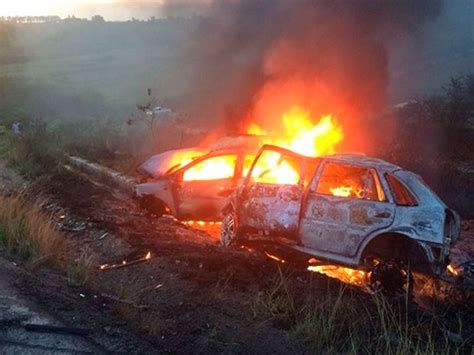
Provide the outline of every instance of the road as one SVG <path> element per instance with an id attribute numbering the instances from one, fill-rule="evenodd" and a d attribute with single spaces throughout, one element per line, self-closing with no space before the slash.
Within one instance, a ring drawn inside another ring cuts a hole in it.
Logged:
<path id="1" fill-rule="evenodd" d="M 33 325 L 44 325 L 58 327 L 65 327 L 62 323 L 46 312 L 38 305 L 20 294 L 15 286 L 15 280 L 18 273 L 22 272 L 15 264 L 1 256 L 0 258 L 0 354 L 85 354 L 92 353 L 96 354 L 105 353 L 103 350 L 84 337 L 66 333 L 62 334 L 55 332 L 39 332 L 26 330 L 24 326 Z"/>

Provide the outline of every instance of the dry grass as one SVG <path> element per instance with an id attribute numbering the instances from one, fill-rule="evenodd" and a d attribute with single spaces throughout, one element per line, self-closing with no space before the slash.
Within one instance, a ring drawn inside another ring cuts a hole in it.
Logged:
<path id="1" fill-rule="evenodd" d="M 258 294 L 252 308 L 255 316 L 261 316 L 271 319 L 276 326 L 283 327 L 299 337 L 303 337 L 313 344 L 318 351 L 333 353 L 435 354 L 440 353 L 458 353 L 469 346 L 465 343 L 454 344 L 449 338 L 447 328 L 437 316 L 419 317 L 412 309 L 409 313 L 406 302 L 395 302 L 380 295 L 374 295 L 370 301 L 342 285 L 339 290 L 327 288 L 326 294 L 320 290 L 312 296 L 310 286 L 304 294 L 292 288 L 286 275 L 280 270 L 271 287 L 267 290 Z M 460 323 L 452 332 L 457 333 L 463 329 Z"/>
<path id="2" fill-rule="evenodd" d="M 42 212 L 40 206 L 36 203 L 29 200 L 22 196 L 18 196 L 8 197 L 0 195 L 0 243 L 5 247 L 8 252 L 18 254 L 27 260 L 31 266 L 36 266 L 59 261 L 66 249 L 66 243 L 64 238 L 53 222 Z"/>
<path id="3" fill-rule="evenodd" d="M 77 287 L 86 285 L 91 278 L 92 277 L 96 262 L 94 256 L 85 254 L 84 252 L 81 256 L 68 266 L 67 271 L 67 277 L 69 286 Z"/>

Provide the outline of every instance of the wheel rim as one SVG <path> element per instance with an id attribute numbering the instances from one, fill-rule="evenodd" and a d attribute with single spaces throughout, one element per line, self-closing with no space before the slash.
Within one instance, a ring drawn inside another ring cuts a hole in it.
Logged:
<path id="1" fill-rule="evenodd" d="M 229 246 L 235 238 L 236 234 L 236 221 L 233 214 L 227 214 L 224 219 L 222 224 L 220 236 L 221 238 L 221 244 L 224 246 Z"/>
<path id="2" fill-rule="evenodd" d="M 370 277 L 371 288 L 376 292 L 380 292 L 392 296 L 404 294 L 411 291 L 412 280 L 411 279 L 411 274 L 408 267 L 405 263 L 394 261 L 382 261 L 375 266 L 372 271 Z"/>

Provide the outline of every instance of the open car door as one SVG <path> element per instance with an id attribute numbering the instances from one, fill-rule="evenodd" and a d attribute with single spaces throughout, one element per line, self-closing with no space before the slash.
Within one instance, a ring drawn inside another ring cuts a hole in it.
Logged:
<path id="1" fill-rule="evenodd" d="M 268 234 L 296 238 L 298 230 L 301 204 L 304 186 L 304 176 L 305 158 L 284 149 L 272 146 L 264 146 L 257 156 L 247 176 L 241 196 L 243 202 L 238 211 L 239 219 L 242 227 L 257 231 L 262 231 Z"/>

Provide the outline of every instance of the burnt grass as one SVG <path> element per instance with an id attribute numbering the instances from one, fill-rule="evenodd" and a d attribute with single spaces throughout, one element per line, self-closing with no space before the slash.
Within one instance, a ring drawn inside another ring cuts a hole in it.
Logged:
<path id="1" fill-rule="evenodd" d="M 72 286 L 62 271 L 44 269 L 18 277 L 18 286 L 23 292 L 40 300 L 45 307 L 60 315 L 66 324 L 92 327 L 94 339 L 113 351 L 191 353 L 265 353 L 312 352 L 316 350 L 370 352 L 388 350 L 374 344 L 374 339 L 389 335 L 394 346 L 403 341 L 396 330 L 383 333 L 379 300 L 355 287 L 350 287 L 323 275 L 307 272 L 300 259 L 277 250 L 270 250 L 289 261 L 283 265 L 266 257 L 261 247 L 225 249 L 220 247 L 217 239 L 204 232 L 196 231 L 168 218 L 152 218 L 143 213 L 134 203 L 118 192 L 113 193 L 71 174 L 63 172 L 51 179 L 33 184 L 30 193 L 44 198 L 43 208 L 61 227 L 74 247 L 67 262 L 80 261 L 87 255 L 92 264 L 87 282 L 81 286 Z M 474 313 L 471 293 L 433 290 L 434 299 L 424 300 L 422 308 L 412 300 L 384 300 L 400 323 L 413 324 L 410 328 L 422 338 L 430 333 L 438 350 L 473 351 Z M 326 312 L 341 298 L 344 305 L 340 310 L 340 319 L 335 319 L 326 338 L 315 337 L 304 321 L 316 311 Z M 140 258 L 150 251 L 153 258 L 147 262 L 111 271 L 98 271 L 98 265 Z M 357 321 L 356 328 L 346 326 Z"/>

